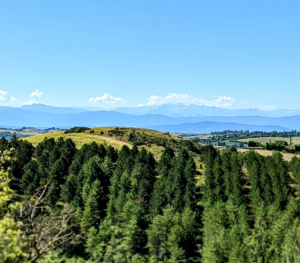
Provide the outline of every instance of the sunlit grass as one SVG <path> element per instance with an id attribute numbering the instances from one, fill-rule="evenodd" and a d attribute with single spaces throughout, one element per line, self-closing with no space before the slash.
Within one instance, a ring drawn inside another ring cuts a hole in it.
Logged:
<path id="1" fill-rule="evenodd" d="M 172 138 L 176 140 L 184 140 L 174 135 L 173 135 L 153 130 L 137 128 L 125 128 L 121 127 L 120 130 L 125 132 L 123 137 L 117 136 L 109 136 L 108 132 L 115 129 L 115 127 L 100 127 L 91 129 L 95 132 L 91 134 L 89 129 L 83 133 L 72 133 L 64 134 L 64 132 L 59 132 L 48 134 L 37 135 L 25 138 L 24 140 L 31 142 L 35 146 L 41 142 L 46 138 L 53 138 L 56 140 L 61 137 L 65 139 L 69 138 L 73 140 L 77 148 L 81 148 L 85 144 L 89 144 L 93 142 L 97 142 L 95 143 L 110 145 L 120 150 L 124 144 L 131 148 L 133 143 L 128 142 L 128 137 L 129 133 L 133 131 L 138 132 L 143 135 L 152 137 L 168 139 Z M 162 153 L 165 148 L 163 146 L 159 146 L 155 144 L 150 145 L 152 146 L 146 145 L 138 146 L 139 150 L 143 147 L 147 150 L 151 152 L 154 156 L 156 160 L 160 159 Z"/>
<path id="2" fill-rule="evenodd" d="M 111 145 L 116 148 L 120 150 L 123 145 L 128 145 L 128 143 L 125 143 L 121 141 L 114 140 L 110 138 L 106 138 L 102 136 L 95 135 L 83 133 L 76 133 L 64 134 L 64 132 L 57 132 L 55 133 L 39 135 L 28 137 L 24 139 L 30 142 L 35 146 L 41 142 L 46 138 L 53 138 L 58 141 L 58 138 L 63 137 L 64 139 L 68 139 L 68 138 L 72 139 L 75 144 L 77 148 L 81 148 L 83 144 L 89 144 L 93 142 L 95 142 L 101 144 L 106 144 Z"/>

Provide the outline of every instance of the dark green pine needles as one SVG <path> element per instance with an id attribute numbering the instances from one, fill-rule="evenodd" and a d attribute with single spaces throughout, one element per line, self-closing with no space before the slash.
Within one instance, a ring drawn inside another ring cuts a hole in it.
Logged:
<path id="1" fill-rule="evenodd" d="M 41 255 L 37 262 L 61 262 L 59 258 L 63 257 L 64 262 L 154 262 L 203 262 L 207 263 L 218 262 L 276 262 L 300 262 L 300 205 L 299 201 L 300 177 L 300 160 L 295 156 L 291 162 L 284 161 L 280 152 L 274 152 L 272 156 L 264 157 L 253 151 L 240 154 L 234 147 L 219 151 L 211 146 L 197 148 L 197 151 L 183 145 L 180 151 L 165 147 L 160 160 L 155 160 L 152 153 L 134 144 L 132 148 L 124 146 L 119 151 L 110 146 L 93 143 L 83 145 L 80 149 L 76 149 L 75 144 L 69 139 L 46 139 L 34 148 L 30 143 L 14 138 L 9 142 L 1 138 L 0 145 L 1 151 L 14 147 L 12 159 L 1 167 L 8 171 L 11 179 L 10 186 L 15 192 L 15 199 L 24 202 L 35 200 L 35 195 L 48 184 L 47 197 L 43 202 L 43 206 L 51 209 L 38 209 L 32 219 L 35 225 L 51 228 L 51 222 L 45 220 L 53 214 L 57 215 L 63 211 L 63 207 L 69 204 L 73 209 L 72 218 L 65 224 L 72 225 L 70 242 L 53 244 L 51 253 Z M 196 170 L 195 159 L 205 169 L 203 174 Z M 24 233 L 29 232 L 25 229 L 29 224 L 23 224 Z M 203 181 L 198 188 L 199 178 Z"/>

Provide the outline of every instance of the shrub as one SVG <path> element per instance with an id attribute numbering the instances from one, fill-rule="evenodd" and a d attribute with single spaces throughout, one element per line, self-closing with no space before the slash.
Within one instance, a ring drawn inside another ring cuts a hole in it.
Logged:
<path id="1" fill-rule="evenodd" d="M 91 128 L 85 127 L 74 127 L 70 129 L 65 131 L 64 133 L 66 134 L 71 133 L 82 133 L 88 130 L 91 130 Z"/>

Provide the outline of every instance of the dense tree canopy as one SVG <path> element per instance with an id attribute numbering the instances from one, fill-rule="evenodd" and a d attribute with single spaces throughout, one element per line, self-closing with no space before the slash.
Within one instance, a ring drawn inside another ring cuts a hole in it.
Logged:
<path id="1" fill-rule="evenodd" d="M 11 254 L 17 258 L 13 261 L 5 251 L 6 262 L 18 262 L 28 260 L 42 262 L 276 262 L 299 262 L 300 206 L 298 195 L 300 187 L 300 160 L 296 157 L 290 162 L 284 161 L 280 152 L 274 152 L 272 156 L 264 157 L 253 151 L 239 154 L 234 147 L 219 151 L 211 146 L 199 148 L 192 155 L 191 148 L 185 147 L 179 152 L 166 146 L 159 161 L 151 153 L 143 148 L 138 149 L 136 144 L 130 149 L 127 145 L 118 151 L 110 146 L 93 143 L 84 145 L 78 150 L 70 139 L 65 140 L 61 138 L 56 141 L 50 138 L 33 147 L 29 142 L 15 139 L 8 142 L 4 139 L 0 140 L 0 150 L 5 151 L 12 149 L 10 158 L 2 156 L 0 178 L 0 248 L 13 243 L 17 250 L 12 250 Z M 38 240 L 37 236 L 43 236 L 43 240 Z M 197 169 L 199 164 L 204 170 Z M 27 216 L 29 211 L 33 217 Z M 3 241 L 3 235 L 8 238 Z"/>

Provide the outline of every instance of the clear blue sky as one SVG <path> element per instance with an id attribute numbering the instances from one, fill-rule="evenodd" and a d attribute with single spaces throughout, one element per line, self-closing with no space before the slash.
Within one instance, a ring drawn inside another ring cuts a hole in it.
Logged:
<path id="1" fill-rule="evenodd" d="M 34 101 L 57 106 L 95 106 L 104 107 L 131 106 L 175 102 L 194 103 L 235 108 L 255 107 L 264 108 L 272 107 L 281 108 L 300 108 L 300 1 L 230 1 L 203 1 L 199 0 L 193 1 L 129 1 L 54 0 L 34 1 L 0 0 L 0 105 L 20 106 L 30 101 Z"/>

